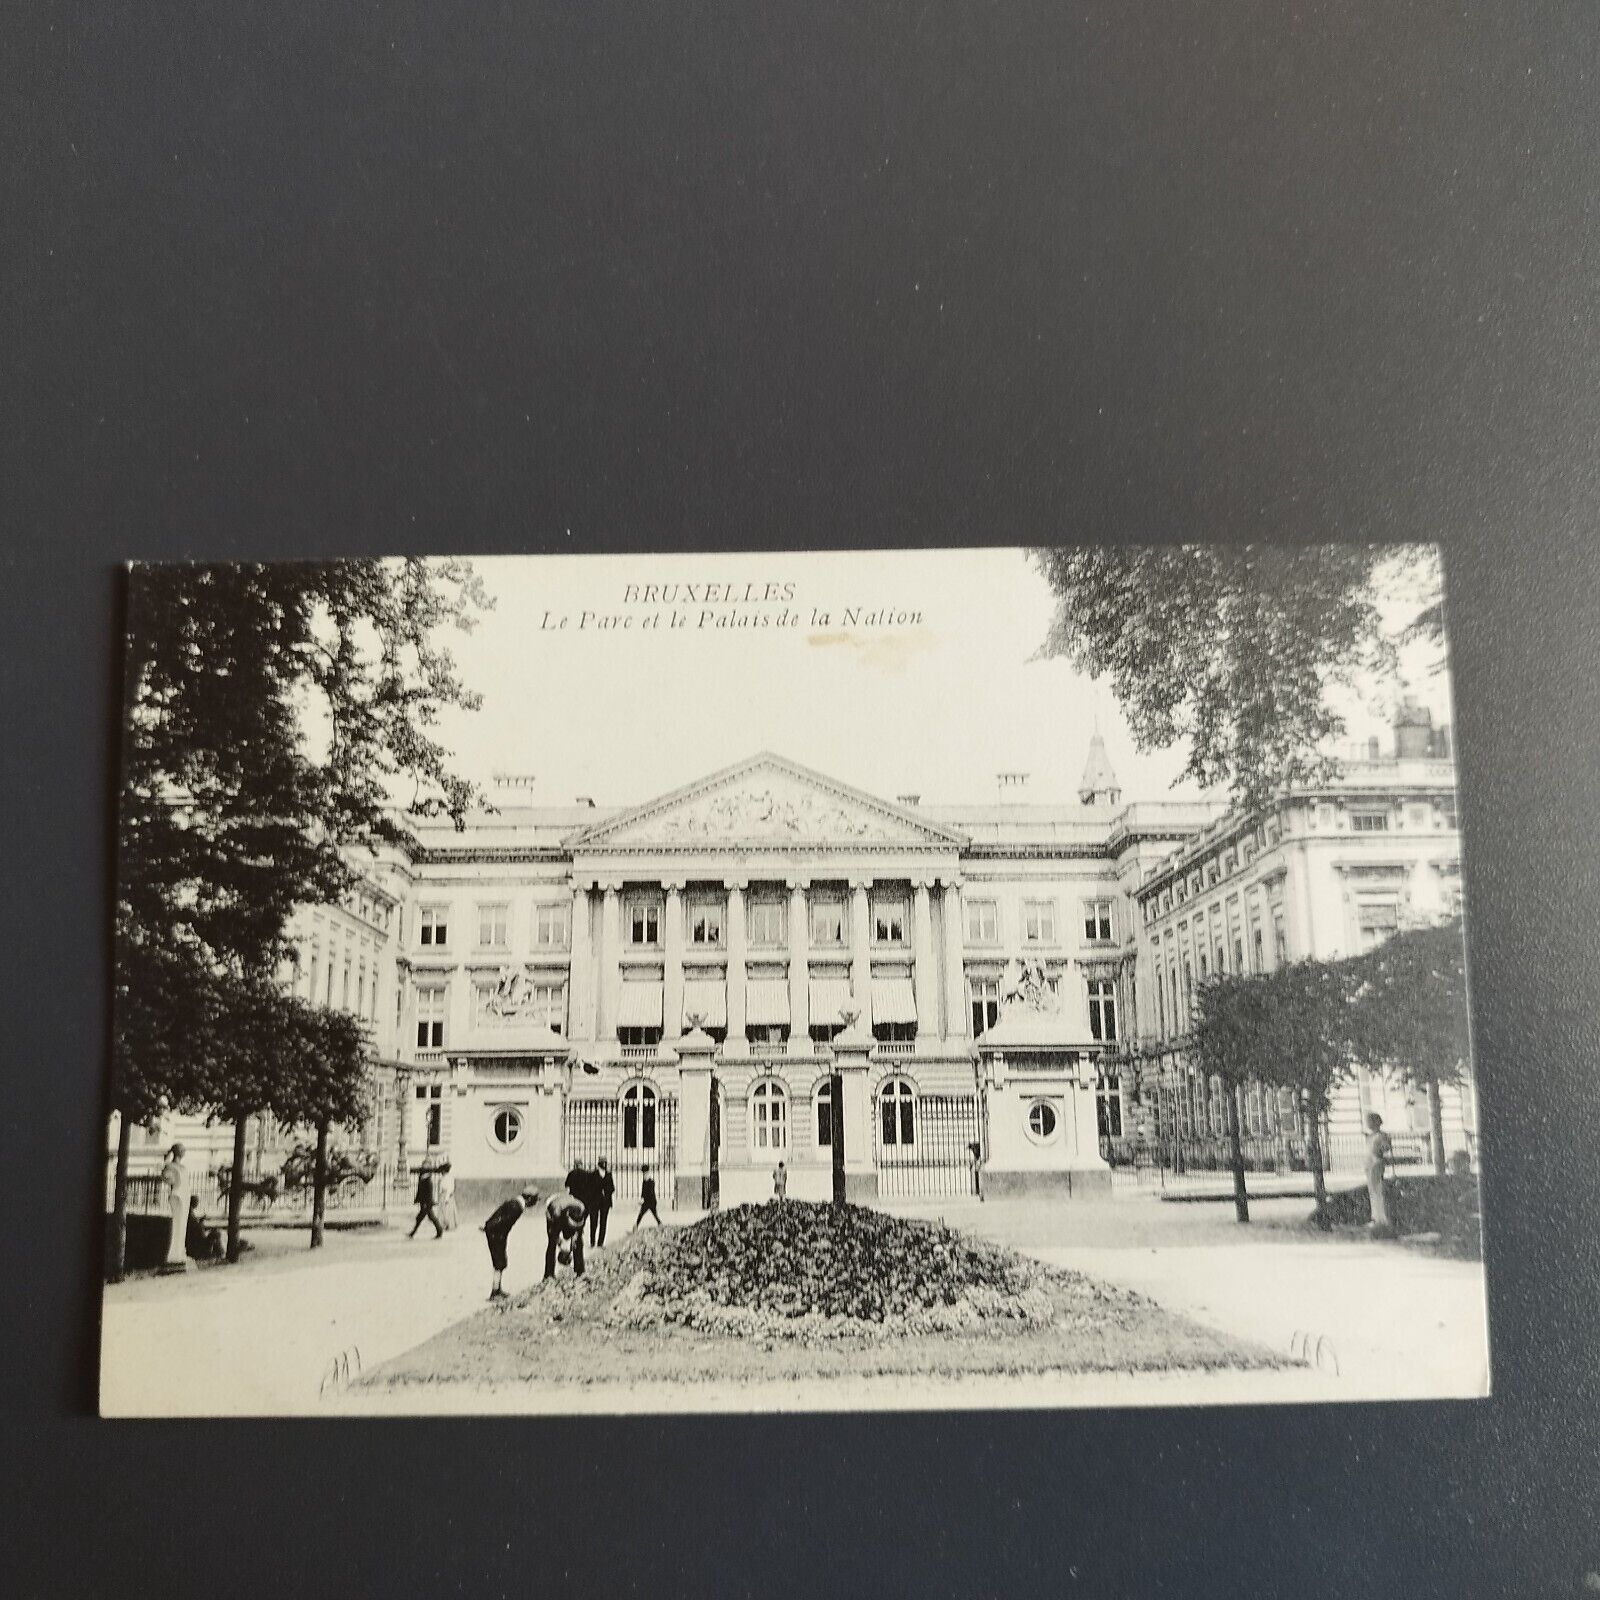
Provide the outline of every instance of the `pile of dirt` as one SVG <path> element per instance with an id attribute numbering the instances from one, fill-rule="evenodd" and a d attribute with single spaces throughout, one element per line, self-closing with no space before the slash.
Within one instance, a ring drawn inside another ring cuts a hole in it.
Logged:
<path id="1" fill-rule="evenodd" d="M 724 1333 L 805 1338 L 957 1331 L 984 1323 L 1047 1324 L 1055 1314 L 1044 1267 L 1009 1249 L 966 1237 L 942 1225 L 895 1217 L 874 1210 L 790 1201 L 721 1211 L 665 1237 L 636 1270 L 607 1313 L 612 1325 L 638 1328 L 671 1324 Z"/>

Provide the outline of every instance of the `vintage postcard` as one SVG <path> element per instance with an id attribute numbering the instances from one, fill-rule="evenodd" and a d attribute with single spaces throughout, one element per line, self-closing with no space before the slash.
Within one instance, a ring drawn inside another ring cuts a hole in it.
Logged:
<path id="1" fill-rule="evenodd" d="M 1357 546 L 918 550 L 137 567 L 130 569 L 101 1384 L 105 1415 L 619 1412 L 1132 1405 L 1483 1396 L 1489 1385 L 1446 610 L 1435 550 Z"/>

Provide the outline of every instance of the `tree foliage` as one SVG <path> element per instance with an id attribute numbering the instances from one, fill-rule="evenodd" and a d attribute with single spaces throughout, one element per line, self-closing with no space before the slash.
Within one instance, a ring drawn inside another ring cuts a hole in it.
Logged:
<path id="1" fill-rule="evenodd" d="M 1471 1059 L 1463 929 L 1459 917 L 1445 923 L 1401 930 L 1353 961 L 1354 995 L 1348 1019 L 1355 1050 L 1365 1063 L 1421 1090 L 1462 1084 Z"/>
<path id="2" fill-rule="evenodd" d="M 407 560 L 135 567 L 129 579 L 124 744 L 115 925 L 116 997 L 111 1100 L 127 1119 L 204 1107 L 235 1120 L 267 1110 L 289 1121 L 355 1117 L 365 1099 L 368 1052 L 358 1024 L 293 999 L 275 979 L 290 950 L 288 923 L 297 906 L 338 902 L 354 885 L 351 849 L 408 842 L 405 815 L 452 815 L 460 827 L 477 792 L 451 771 L 435 729 L 445 708 L 476 706 L 439 634 L 448 627 L 470 628 L 487 598 L 469 563 Z"/>
<path id="3" fill-rule="evenodd" d="M 1253 810 L 1289 787 L 1324 781 L 1336 767 L 1328 747 L 1346 731 L 1337 694 L 1396 668 L 1399 633 L 1387 627 L 1379 597 L 1397 568 L 1416 568 L 1436 586 L 1437 574 L 1431 551 L 1329 544 L 1298 548 L 1239 545 L 1140 547 L 1096 546 L 1036 549 L 1030 554 L 1057 595 L 1057 611 L 1038 656 L 1064 658 L 1092 678 L 1107 677 L 1141 751 L 1188 745 L 1184 775 L 1205 789 L 1226 788 L 1239 805 Z M 1435 603 L 1411 624 L 1423 633 L 1441 637 L 1442 617 Z"/>

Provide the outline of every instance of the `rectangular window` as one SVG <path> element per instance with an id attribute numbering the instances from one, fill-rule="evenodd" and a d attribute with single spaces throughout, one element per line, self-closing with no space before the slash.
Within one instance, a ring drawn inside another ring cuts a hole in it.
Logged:
<path id="1" fill-rule="evenodd" d="M 1117 1026 L 1115 988 L 1113 980 L 1091 979 L 1087 983 L 1089 1019 L 1091 1036 L 1095 1041 L 1110 1042 L 1117 1040 Z"/>
<path id="2" fill-rule="evenodd" d="M 419 913 L 419 944 L 424 947 L 444 947 L 448 941 L 448 908 L 434 906 L 420 908 Z"/>
<path id="3" fill-rule="evenodd" d="M 1387 831 L 1389 827 L 1389 814 L 1380 810 L 1367 812 L 1352 812 L 1351 817 L 1352 830 L 1356 832 L 1370 833 Z"/>
<path id="4" fill-rule="evenodd" d="M 748 935 L 750 944 L 760 946 L 772 946 L 786 944 L 786 902 L 779 899 L 768 898 L 751 901 L 748 910 Z"/>
<path id="5" fill-rule="evenodd" d="M 690 902 L 688 919 L 690 944 L 698 947 L 711 948 L 721 947 L 724 941 L 723 908 L 719 902 L 705 901 Z"/>
<path id="6" fill-rule="evenodd" d="M 990 900 L 970 900 L 966 905 L 967 939 L 969 943 L 990 945 L 999 943 L 999 923 L 997 902 Z"/>
<path id="7" fill-rule="evenodd" d="M 1275 964 L 1281 966 L 1287 963 L 1289 959 L 1284 910 L 1279 906 L 1272 909 L 1275 956 Z"/>
<path id="8" fill-rule="evenodd" d="M 446 991 L 443 987 L 427 987 L 416 990 L 416 1043 L 418 1048 L 434 1049 L 443 1047 Z"/>
<path id="9" fill-rule="evenodd" d="M 1123 1133 L 1122 1110 L 1122 1099 L 1119 1076 L 1115 1074 L 1106 1074 L 1096 1092 L 1097 1132 L 1102 1139 L 1120 1139 Z"/>
<path id="10" fill-rule="evenodd" d="M 1025 942 L 1050 944 L 1055 942 L 1054 902 L 1047 900 L 1030 900 L 1023 902 L 1023 929 Z"/>
<path id="11" fill-rule="evenodd" d="M 829 948 L 842 946 L 845 941 L 845 906 L 842 900 L 831 897 L 821 897 L 811 902 L 809 909 L 810 942 L 813 947 Z"/>
<path id="12" fill-rule="evenodd" d="M 655 947 L 660 944 L 661 914 L 659 903 L 654 898 L 631 901 L 629 905 L 628 923 L 630 944 L 637 947 Z"/>
<path id="13" fill-rule="evenodd" d="M 566 949 L 570 941 L 571 902 L 564 902 L 537 904 L 534 910 L 534 934 L 536 947 L 548 949 Z"/>
<path id="14" fill-rule="evenodd" d="M 564 1034 L 565 1016 L 565 984 L 558 981 L 536 982 L 532 987 L 532 1010 L 536 1019 L 556 1034 Z"/>
<path id="15" fill-rule="evenodd" d="M 1110 942 L 1113 938 L 1112 902 L 1108 899 L 1097 899 L 1084 902 L 1084 938 L 1091 942 Z"/>
<path id="16" fill-rule="evenodd" d="M 1384 942 L 1398 927 L 1398 905 L 1393 902 L 1367 902 L 1358 905 L 1358 950 L 1365 952 Z"/>
<path id="17" fill-rule="evenodd" d="M 973 977 L 969 982 L 973 1033 L 975 1037 L 981 1037 L 997 1022 L 999 1009 L 999 979 Z"/>
<path id="18" fill-rule="evenodd" d="M 1258 973 L 1264 971 L 1264 942 L 1262 928 L 1258 924 L 1253 927 L 1252 933 L 1253 947 L 1253 966 L 1252 970 Z"/>
<path id="19" fill-rule="evenodd" d="M 509 906 L 503 903 L 479 905 L 478 910 L 478 944 L 479 948 L 504 949 L 508 944 Z"/>
<path id="20" fill-rule="evenodd" d="M 906 903 L 902 900 L 883 900 L 874 904 L 874 943 L 900 945 L 905 942 L 906 915 Z"/>

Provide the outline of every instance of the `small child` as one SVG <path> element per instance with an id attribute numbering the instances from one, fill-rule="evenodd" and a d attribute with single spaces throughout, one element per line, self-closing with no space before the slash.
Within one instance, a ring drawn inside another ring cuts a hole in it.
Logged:
<path id="1" fill-rule="evenodd" d="M 507 1241 L 509 1233 L 527 1209 L 538 1203 L 539 1192 L 531 1188 L 505 1202 L 494 1211 L 482 1227 L 487 1240 L 494 1276 L 489 1299 L 507 1298 L 502 1286 L 502 1275 L 507 1266 Z"/>
<path id="2" fill-rule="evenodd" d="M 658 1210 L 657 1193 L 655 1181 L 650 1172 L 650 1168 L 646 1164 L 642 1169 L 641 1203 L 634 1227 L 635 1232 L 647 1214 L 653 1216 L 659 1227 L 662 1223 Z"/>

